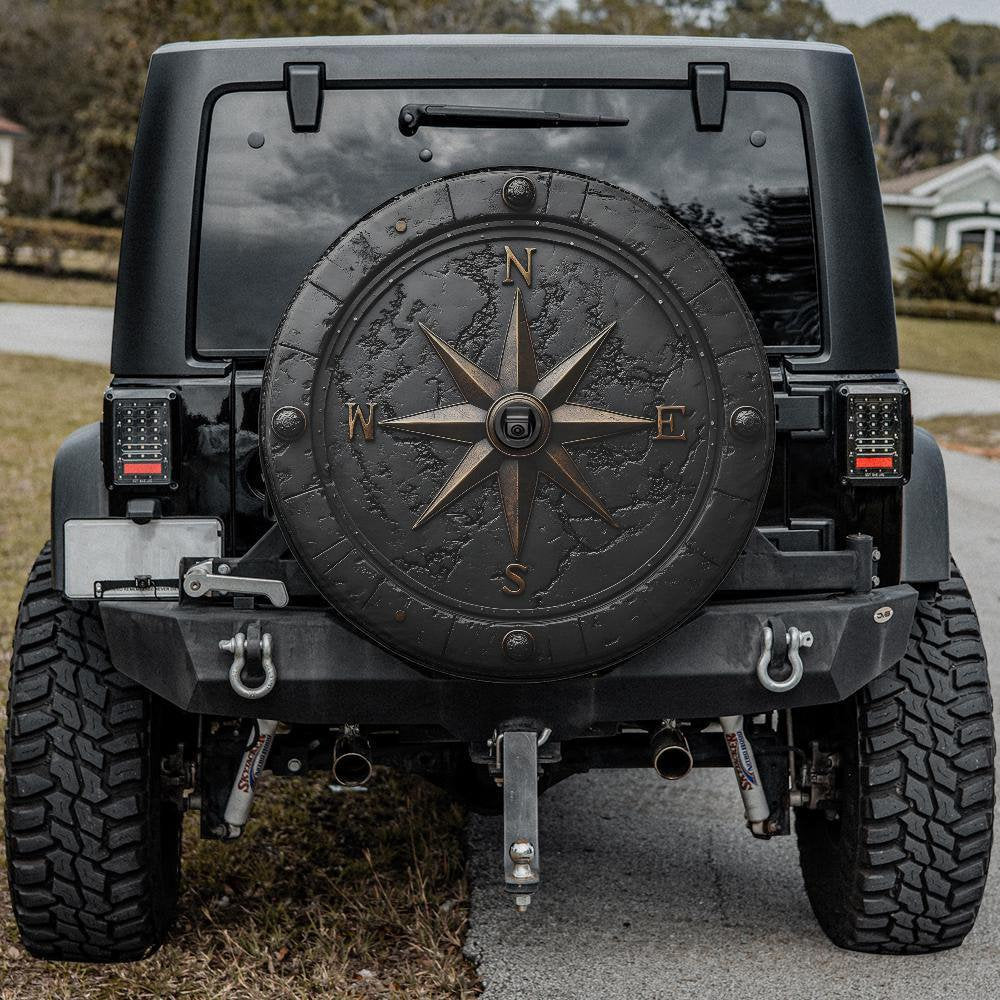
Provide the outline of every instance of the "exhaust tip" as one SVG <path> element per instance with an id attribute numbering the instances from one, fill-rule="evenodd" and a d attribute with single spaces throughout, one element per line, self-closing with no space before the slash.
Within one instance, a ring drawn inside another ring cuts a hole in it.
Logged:
<path id="1" fill-rule="evenodd" d="M 336 759 L 333 766 L 333 775 L 339 784 L 347 786 L 353 786 L 365 784 L 370 780 L 373 771 L 371 761 L 361 753 L 353 752 L 347 752 Z"/>
<path id="2" fill-rule="evenodd" d="M 653 741 L 653 767 L 660 776 L 667 780 L 678 780 L 687 776 L 693 768 L 694 762 L 686 739 L 675 730 L 662 731 Z"/>
<path id="3" fill-rule="evenodd" d="M 333 776 L 337 783 L 343 786 L 351 787 L 368 784 L 373 774 L 373 766 L 371 761 L 365 754 L 355 751 L 347 751 L 336 757 L 334 761 L 332 770 Z"/>

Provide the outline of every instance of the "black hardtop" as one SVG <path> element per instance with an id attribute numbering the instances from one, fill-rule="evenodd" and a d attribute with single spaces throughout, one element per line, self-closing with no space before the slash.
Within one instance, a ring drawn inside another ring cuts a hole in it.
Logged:
<path id="1" fill-rule="evenodd" d="M 687 89 L 694 64 L 726 64 L 730 90 L 772 90 L 790 94 L 800 106 L 807 150 L 814 217 L 824 349 L 817 354 L 785 359 L 790 371 L 798 373 L 886 373 L 897 367 L 892 285 L 879 189 L 862 91 L 852 53 L 835 45 L 739 39 L 626 37 L 616 36 L 373 36 L 176 43 L 160 47 L 152 57 L 138 131 L 126 209 L 112 354 L 112 372 L 118 377 L 161 378 L 223 374 L 226 360 L 198 358 L 194 346 L 194 297 L 203 166 L 212 107 L 217 97 L 232 90 L 284 90 L 287 64 L 318 63 L 324 67 L 328 114 L 336 114 L 335 90 L 437 84 L 484 87 L 636 86 Z"/>

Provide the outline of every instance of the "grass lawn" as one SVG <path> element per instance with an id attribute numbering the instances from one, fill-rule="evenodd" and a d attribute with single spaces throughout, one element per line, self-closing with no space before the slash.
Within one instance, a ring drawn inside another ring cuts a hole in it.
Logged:
<path id="1" fill-rule="evenodd" d="M 945 415 L 919 421 L 919 424 L 931 432 L 942 447 L 946 447 L 994 459 L 1000 459 L 1000 413 L 995 414 L 965 414 Z"/>
<path id="2" fill-rule="evenodd" d="M 904 317 L 897 317 L 901 368 L 1000 379 L 1000 324 Z"/>
<path id="3" fill-rule="evenodd" d="M 17 943 L 5 878 L 0 876 L 0 998 L 61 998 L 182 997 L 203 1000 L 246 998 L 363 997 L 468 998 L 479 993 L 475 973 L 460 951 L 467 914 L 462 812 L 426 782 L 382 773 L 367 793 L 332 795 L 319 778 L 265 782 L 246 835 L 233 845 L 198 840 L 195 815 L 186 819 L 184 881 L 177 924 L 165 948 L 144 962 L 114 966 L 45 963 L 29 958 Z M 0 530 L 0 667 L 6 678 L 13 622 L 24 577 L 48 533 L 48 497 L 52 458 L 62 438 L 77 426 L 98 418 L 107 375 L 101 366 L 6 355 L 0 364 L 0 480 L 4 505 Z M 37 419 L 37 400 L 46 400 L 45 419 Z"/>
<path id="4" fill-rule="evenodd" d="M 113 307 L 115 296 L 115 282 L 97 279 L 52 277 L 22 271 L 0 268 L 0 301 L 57 305 L 92 306 Z"/>
<path id="5" fill-rule="evenodd" d="M 965 321 L 947 321 L 906 317 L 897 317 L 901 367 L 926 371 L 1000 379 L 1000 325 Z M 933 433 L 941 446 L 1000 460 L 1000 414 L 965 414 L 959 413 L 920 420 L 920 424 Z M 962 399 L 955 399 L 955 411 L 962 411 Z"/>

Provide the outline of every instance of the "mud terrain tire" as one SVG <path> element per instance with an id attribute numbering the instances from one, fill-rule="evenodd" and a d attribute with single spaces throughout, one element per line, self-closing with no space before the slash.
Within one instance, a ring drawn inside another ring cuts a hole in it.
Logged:
<path id="1" fill-rule="evenodd" d="M 953 562 L 951 578 L 919 601 L 906 657 L 838 708 L 839 750 L 842 756 L 839 814 L 834 818 L 820 810 L 797 810 L 796 824 L 801 866 L 809 899 L 820 925 L 834 943 L 845 949 L 877 953 L 918 954 L 958 947 L 973 926 L 985 889 L 992 839 L 995 743 L 987 663 L 976 614 L 967 586 Z"/>
<path id="2" fill-rule="evenodd" d="M 24 946 L 34 957 L 80 961 L 121 961 L 142 958 L 159 946 L 172 919 L 179 885 L 180 817 L 177 807 L 161 800 L 159 710 L 149 693 L 113 669 L 99 616 L 92 604 L 69 601 L 52 588 L 50 551 L 47 545 L 32 568 L 21 603 L 15 633 L 8 705 L 5 794 L 7 866 L 14 912 Z"/>

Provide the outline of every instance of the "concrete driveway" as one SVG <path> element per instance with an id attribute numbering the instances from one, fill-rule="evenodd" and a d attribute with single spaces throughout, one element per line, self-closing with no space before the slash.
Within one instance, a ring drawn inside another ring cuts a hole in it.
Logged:
<path id="1" fill-rule="evenodd" d="M 912 392 L 912 407 L 914 415 L 918 420 L 941 414 L 970 413 L 989 413 L 1000 412 L 1000 380 L 913 371 L 900 372 Z"/>
<path id="2" fill-rule="evenodd" d="M 37 305 L 32 304 L 0 303 L 0 351 L 36 355 L 46 355 L 71 360 L 108 364 L 110 359 L 113 310 L 109 308 Z"/>

